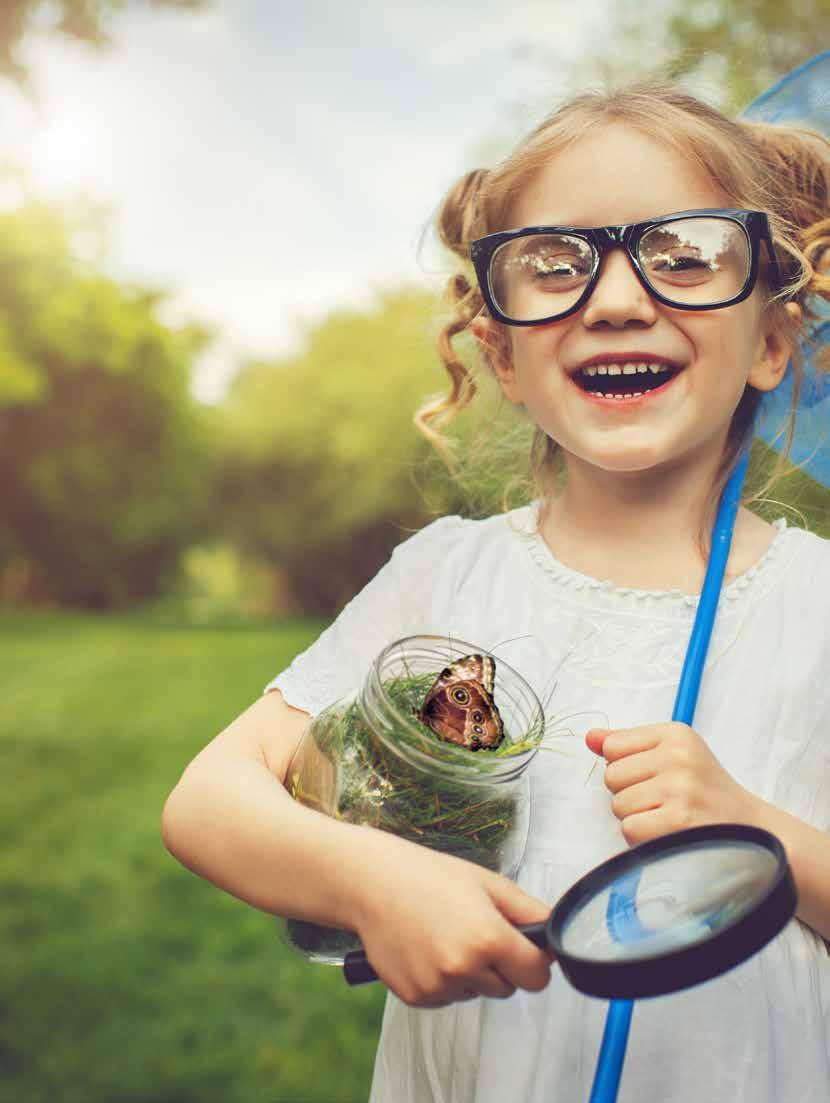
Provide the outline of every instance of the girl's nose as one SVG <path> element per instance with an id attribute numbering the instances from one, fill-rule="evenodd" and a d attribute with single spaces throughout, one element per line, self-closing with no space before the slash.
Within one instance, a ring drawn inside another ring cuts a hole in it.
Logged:
<path id="1" fill-rule="evenodd" d="M 626 254 L 623 249 L 616 248 L 605 255 L 597 283 L 583 311 L 583 321 L 586 326 L 593 327 L 605 324 L 619 329 L 628 325 L 651 326 L 656 320 L 656 304 L 638 279 Z"/>

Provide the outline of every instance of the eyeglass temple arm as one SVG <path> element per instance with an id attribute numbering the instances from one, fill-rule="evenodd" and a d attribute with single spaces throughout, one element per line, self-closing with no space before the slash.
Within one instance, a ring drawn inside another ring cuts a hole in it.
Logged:
<path id="1" fill-rule="evenodd" d="M 767 221 L 763 233 L 763 239 L 766 245 L 770 261 L 770 266 L 776 285 L 774 290 L 779 290 L 783 284 L 783 280 L 780 266 L 775 251 L 771 230 Z"/>

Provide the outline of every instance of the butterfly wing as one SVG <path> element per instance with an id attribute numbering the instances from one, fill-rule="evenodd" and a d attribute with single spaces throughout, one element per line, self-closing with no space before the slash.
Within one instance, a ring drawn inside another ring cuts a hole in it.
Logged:
<path id="1" fill-rule="evenodd" d="M 473 654 L 464 657 L 447 668 L 455 679 L 460 680 L 476 682 L 482 685 L 492 698 L 494 689 L 495 669 L 495 661 L 492 657 Z M 447 673 L 446 669 L 442 675 Z"/>
<path id="2" fill-rule="evenodd" d="M 445 741 L 461 745 L 465 744 L 466 709 L 454 703 L 445 687 L 433 687 L 417 716 L 428 728 Z"/>
<path id="3" fill-rule="evenodd" d="M 471 654 L 459 660 L 443 670 L 427 694 L 421 709 L 416 712 L 418 719 L 443 740 L 476 750 L 480 747 L 494 748 L 500 744 L 504 734 L 501 718 L 492 696 L 492 687 L 494 683 L 495 665 L 493 658 Z"/>

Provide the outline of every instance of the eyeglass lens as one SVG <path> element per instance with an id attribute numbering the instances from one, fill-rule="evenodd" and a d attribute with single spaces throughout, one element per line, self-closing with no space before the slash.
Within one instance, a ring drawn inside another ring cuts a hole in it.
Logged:
<path id="1" fill-rule="evenodd" d="M 648 230 L 639 240 L 638 257 L 645 279 L 655 292 L 680 305 L 711 306 L 726 302 L 742 292 L 749 274 L 751 258 L 749 241 L 741 225 L 726 219 L 710 218 L 687 218 L 665 223 Z M 581 237 L 565 233 L 524 235 L 505 243 L 494 252 L 490 267 L 491 287 L 496 304 L 505 315 L 516 321 L 533 321 L 558 315 L 572 308 L 583 293 L 594 271 L 597 255 L 590 243 Z"/>

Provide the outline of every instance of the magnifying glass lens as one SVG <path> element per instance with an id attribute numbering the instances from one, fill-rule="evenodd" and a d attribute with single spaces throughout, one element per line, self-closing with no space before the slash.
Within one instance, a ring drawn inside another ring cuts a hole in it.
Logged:
<path id="1" fill-rule="evenodd" d="M 747 842 L 709 842 L 637 864 L 587 897 L 562 926 L 562 946 L 568 953 L 597 961 L 614 961 L 646 958 L 703 941 L 749 913 L 766 897 L 778 873 L 778 863 L 767 848 Z"/>

